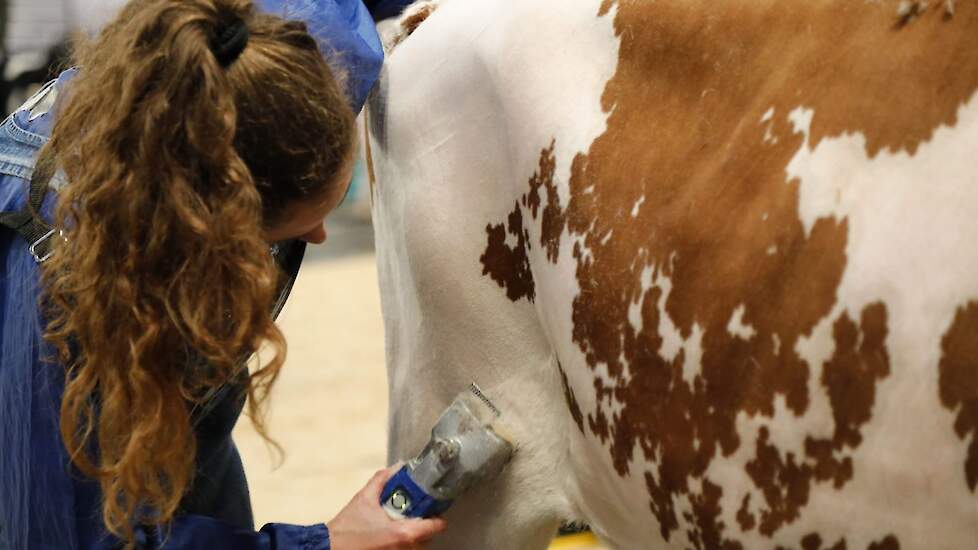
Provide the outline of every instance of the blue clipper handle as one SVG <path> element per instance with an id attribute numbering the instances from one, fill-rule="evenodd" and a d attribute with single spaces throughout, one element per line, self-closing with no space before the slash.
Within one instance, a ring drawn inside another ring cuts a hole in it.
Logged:
<path id="1" fill-rule="evenodd" d="M 381 494 L 380 502 L 386 509 L 404 517 L 413 518 L 427 518 L 439 515 L 449 508 L 452 503 L 452 500 L 438 500 L 423 490 L 410 476 L 407 466 L 403 467 L 387 481 Z"/>

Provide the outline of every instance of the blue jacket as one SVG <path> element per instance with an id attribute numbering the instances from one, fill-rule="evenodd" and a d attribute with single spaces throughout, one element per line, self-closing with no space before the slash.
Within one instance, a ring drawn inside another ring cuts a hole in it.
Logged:
<path id="1" fill-rule="evenodd" d="M 24 239 L 12 231 L 0 226 L 0 550 L 88 550 L 118 548 L 120 542 L 106 534 L 101 518 L 100 486 L 72 469 L 61 440 L 58 422 L 64 379 L 62 366 L 45 361 L 53 352 L 41 337 L 44 321 L 38 315 L 39 271 Z M 145 529 L 137 530 L 137 540 L 143 548 L 234 550 L 328 550 L 329 534 L 325 524 L 309 526 L 269 524 L 254 532 L 248 489 L 240 459 L 230 433 L 244 405 L 240 394 L 232 389 L 216 396 L 204 415 L 194 418 L 198 442 L 197 473 L 192 489 L 181 504 L 181 512 L 162 534 Z M 311 32 L 323 41 L 325 53 L 346 73 L 350 105 L 358 112 L 381 69 L 382 51 L 367 8 L 358 0 L 258 0 L 263 10 L 305 20 Z M 54 116 L 46 106 L 68 83 L 74 72 L 68 70 L 0 125 L 0 212 L 17 211 L 24 205 L 36 155 L 50 134 Z M 57 192 L 49 192 L 40 213 L 50 221 Z M 56 174 L 50 184 L 55 190 L 65 182 Z M 389 10 L 392 0 L 382 0 L 376 3 Z"/>

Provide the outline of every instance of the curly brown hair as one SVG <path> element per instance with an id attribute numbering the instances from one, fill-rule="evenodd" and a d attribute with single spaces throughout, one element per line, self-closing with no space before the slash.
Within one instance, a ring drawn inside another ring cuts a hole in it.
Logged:
<path id="1" fill-rule="evenodd" d="M 285 358 L 285 340 L 269 314 L 279 276 L 266 239 L 268 228 L 288 215 L 289 205 L 323 196 L 353 152 L 354 116 L 337 81 L 304 24 L 257 13 L 249 0 L 133 0 L 93 42 L 78 46 L 75 61 L 81 69 L 70 85 L 40 163 L 63 169 L 69 183 L 59 194 L 56 221 L 67 237 L 43 268 L 48 321 L 46 337 L 55 344 L 68 376 L 61 409 L 61 433 L 74 465 L 102 485 L 104 523 L 110 532 L 132 542 L 134 523 L 163 524 L 172 518 L 193 477 L 195 442 L 190 412 L 210 389 L 244 379 L 250 417 L 264 435 L 261 410 Z M 246 23 L 251 38 L 240 56 L 225 68 L 210 49 L 219 31 L 238 19 Z M 264 351 L 250 367 L 242 358 Z"/>

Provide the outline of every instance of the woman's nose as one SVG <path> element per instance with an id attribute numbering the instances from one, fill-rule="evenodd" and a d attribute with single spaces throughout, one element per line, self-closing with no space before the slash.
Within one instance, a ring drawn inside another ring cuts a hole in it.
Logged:
<path id="1" fill-rule="evenodd" d="M 299 239 L 310 244 L 321 244 L 326 241 L 327 235 L 324 224 L 322 223 L 312 230 L 300 236 Z"/>

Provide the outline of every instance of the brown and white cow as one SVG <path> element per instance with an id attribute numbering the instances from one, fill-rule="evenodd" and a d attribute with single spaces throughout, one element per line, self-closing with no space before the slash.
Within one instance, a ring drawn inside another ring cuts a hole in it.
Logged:
<path id="1" fill-rule="evenodd" d="M 560 520 L 585 519 L 613 548 L 773 549 L 978 549 L 978 3 L 861 0 L 446 0 L 390 53 L 385 73 L 368 107 L 368 136 L 381 289 L 386 327 L 391 407 L 391 460 L 416 453 L 438 413 L 472 379 L 505 409 L 504 423 L 520 446 L 504 476 L 465 497 L 448 515 L 451 527 L 438 549 L 543 549 Z"/>

